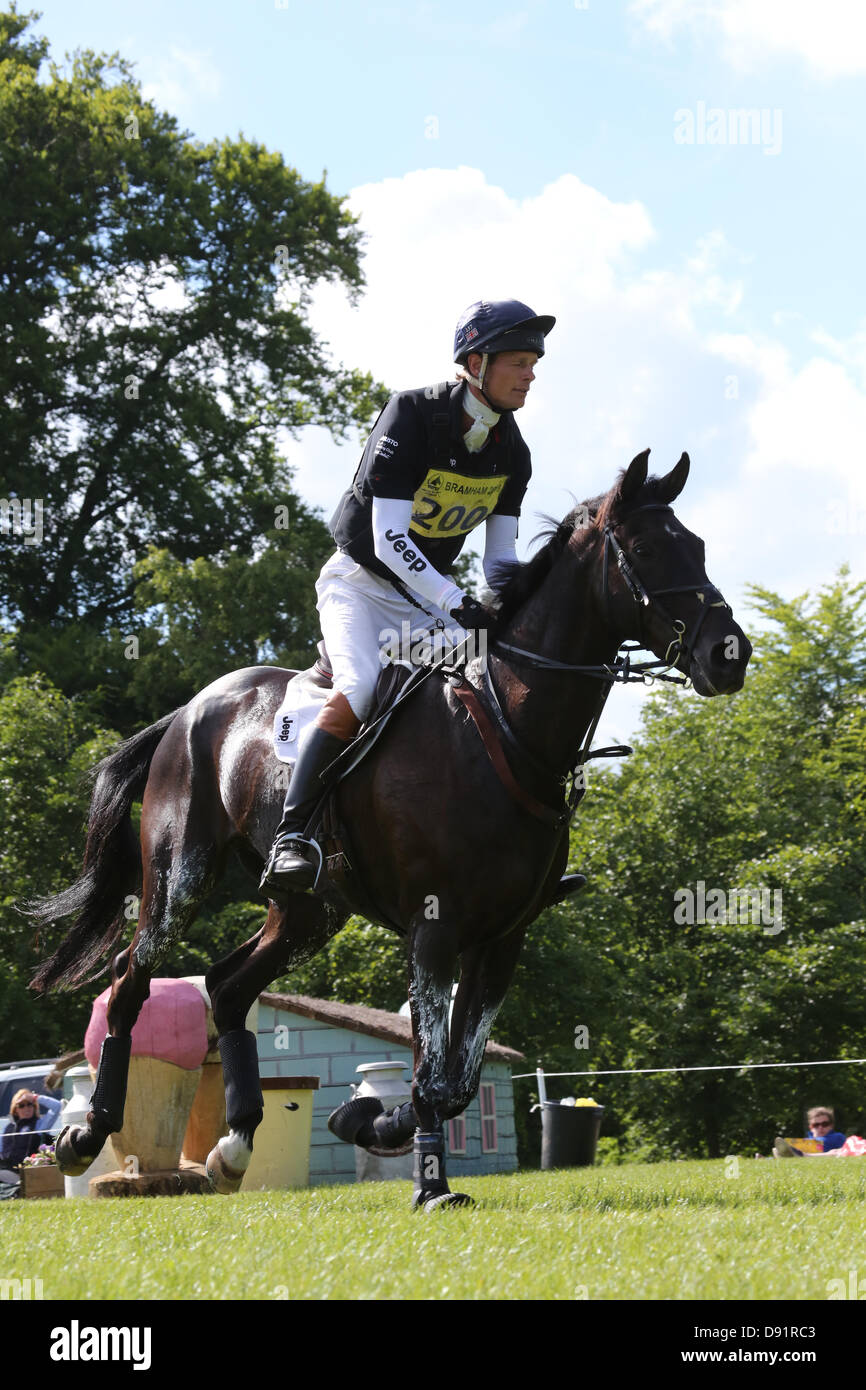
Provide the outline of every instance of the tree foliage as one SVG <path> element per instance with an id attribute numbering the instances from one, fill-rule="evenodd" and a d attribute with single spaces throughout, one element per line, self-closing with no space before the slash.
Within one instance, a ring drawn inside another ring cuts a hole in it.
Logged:
<path id="1" fill-rule="evenodd" d="M 325 280 L 341 285 L 353 299 L 361 289 L 360 232 L 343 199 L 304 179 L 276 153 L 242 137 L 201 144 L 179 131 L 175 120 L 145 100 L 126 60 L 78 51 L 66 73 L 51 61 L 47 80 L 39 79 L 48 44 L 24 35 L 32 17 L 0 13 L 0 177 L 11 214 L 0 226 L 0 406 L 6 498 L 41 502 L 44 512 L 40 544 L 13 533 L 0 550 L 0 585 L 7 616 L 25 637 L 33 627 L 82 621 L 99 630 L 132 617 L 142 574 L 136 568 L 154 546 L 185 564 L 231 554 L 250 556 L 274 527 L 275 507 L 295 504 L 279 449 L 306 424 L 324 424 L 338 437 L 367 420 L 384 396 L 368 375 L 333 365 L 307 319 L 313 286 Z"/>
<path id="2" fill-rule="evenodd" d="M 75 995 L 36 1000 L 26 987 L 38 963 L 57 944 L 63 929 L 37 936 L 30 921 L 16 908 L 19 901 L 57 892 L 78 877 L 89 801 L 87 770 L 118 742 L 115 732 L 99 727 L 87 710 L 62 695 L 42 676 L 14 679 L 0 695 L 0 1036 L 4 1058 L 47 1056 L 81 1045 L 90 1009 Z"/>

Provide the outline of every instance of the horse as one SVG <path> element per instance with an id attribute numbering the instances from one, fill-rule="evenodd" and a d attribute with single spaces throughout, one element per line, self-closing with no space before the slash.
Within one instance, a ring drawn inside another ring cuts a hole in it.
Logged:
<path id="1" fill-rule="evenodd" d="M 511 980 L 527 929 L 542 910 L 570 890 L 559 886 L 568 855 L 568 829 L 603 701 L 631 659 L 616 656 L 627 641 L 655 654 L 657 661 L 631 670 L 649 681 L 654 667 L 706 697 L 735 693 L 743 684 L 752 646 L 704 569 L 704 543 L 678 520 L 671 506 L 689 476 L 687 454 L 663 477 L 647 477 L 649 449 L 632 460 L 608 492 L 571 510 L 526 563 L 516 563 L 503 588 L 480 679 L 478 664 L 431 673 L 396 708 L 374 751 L 351 768 L 331 793 L 338 822 L 350 829 L 354 870 L 339 887 L 326 873 L 313 891 L 270 902 L 263 927 L 206 973 L 224 1072 L 227 1128 L 206 1162 L 216 1192 L 239 1190 L 263 1113 L 255 1036 L 243 1026 L 252 1003 L 271 982 L 316 954 L 356 910 L 406 934 L 414 1060 L 411 1100 L 387 1115 L 376 1098 L 350 1100 L 330 1117 L 334 1134 L 376 1152 L 415 1152 L 413 1207 L 426 1211 L 472 1203 L 467 1194 L 450 1191 L 445 1167 L 444 1125 L 477 1095 L 486 1040 Z M 57 1164 L 66 1175 L 84 1172 L 111 1133 L 121 1129 L 133 1025 L 149 993 L 149 981 L 218 879 L 232 847 L 258 878 L 280 816 L 283 793 L 270 735 L 291 671 L 251 666 L 218 679 L 180 708 L 126 741 L 96 768 L 82 872 L 74 886 L 30 908 L 42 923 L 75 913 L 76 921 L 30 983 L 36 991 L 77 987 L 100 972 L 127 924 L 122 907 L 141 876 L 140 914 L 132 941 L 113 958 L 105 1040 L 86 1123 L 64 1131 L 56 1144 Z M 129 819 L 132 803 L 142 800 L 140 848 Z M 457 966 L 460 978 L 449 1028 L 449 1005 Z"/>

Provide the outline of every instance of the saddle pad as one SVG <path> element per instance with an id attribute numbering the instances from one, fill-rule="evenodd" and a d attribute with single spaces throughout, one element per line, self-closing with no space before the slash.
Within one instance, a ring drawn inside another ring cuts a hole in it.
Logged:
<path id="1" fill-rule="evenodd" d="M 273 734 L 274 748 L 277 758 L 281 761 L 292 765 L 296 761 L 303 741 L 332 690 L 331 682 L 325 678 L 314 667 L 291 678 L 287 686 L 285 697 L 274 718 Z"/>

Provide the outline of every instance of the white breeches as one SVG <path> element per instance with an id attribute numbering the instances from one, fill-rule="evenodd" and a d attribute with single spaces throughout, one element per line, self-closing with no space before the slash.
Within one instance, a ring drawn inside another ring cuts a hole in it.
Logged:
<path id="1" fill-rule="evenodd" d="M 338 550 L 324 565 L 316 584 L 317 602 L 323 639 L 334 674 L 333 688 L 342 693 L 359 719 L 364 720 L 370 711 L 380 673 L 390 658 L 410 659 L 412 644 L 416 644 L 414 656 L 416 660 L 425 634 L 429 633 L 437 619 L 444 622 L 446 645 L 439 638 L 433 655 L 445 654 L 447 646 L 461 641 L 466 634 L 459 624 L 431 603 L 424 601 L 425 612 L 414 607 L 389 583 L 354 561 L 345 552 Z"/>

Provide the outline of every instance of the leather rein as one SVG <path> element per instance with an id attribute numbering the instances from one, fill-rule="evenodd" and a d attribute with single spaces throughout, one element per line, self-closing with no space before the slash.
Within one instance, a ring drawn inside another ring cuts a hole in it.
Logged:
<path id="1" fill-rule="evenodd" d="M 669 674 L 683 655 L 691 659 L 700 631 L 711 608 L 722 607 L 732 612 L 719 590 L 710 583 L 674 586 L 653 590 L 647 588 L 616 538 L 614 525 L 604 528 L 604 544 L 602 594 L 608 611 L 610 600 L 608 577 L 612 552 L 622 576 L 634 600 L 645 609 L 654 603 L 670 624 L 674 635 L 662 660 L 631 664 L 631 652 L 641 649 L 641 642 L 621 643 L 620 653 L 611 664 L 579 665 L 561 662 L 500 640 L 493 642 L 493 650 L 509 654 L 512 660 L 538 669 L 585 675 L 603 681 L 602 691 L 574 767 L 561 776 L 543 764 L 521 744 L 509 725 L 487 666 L 483 665 L 483 681 L 488 705 L 503 740 L 514 756 L 547 791 L 564 798 L 556 808 L 533 794 L 513 775 L 496 737 L 496 731 L 474 688 L 461 671 L 452 667 L 447 674 L 455 694 L 471 714 L 493 765 L 509 793 L 535 817 L 558 827 L 569 824 L 585 791 L 584 766 L 592 758 L 630 755 L 633 750 L 627 745 L 617 745 L 591 750 L 591 745 L 608 696 L 614 684 L 640 682 L 648 685 L 658 680 L 687 686 L 689 677 Z M 704 607 L 687 637 L 685 622 L 672 618 L 657 600 L 660 596 L 677 593 L 696 593 Z M 665 503 L 648 503 L 632 511 L 673 510 Z M 564 794 L 570 776 L 572 788 Z"/>

